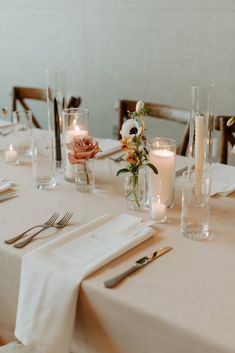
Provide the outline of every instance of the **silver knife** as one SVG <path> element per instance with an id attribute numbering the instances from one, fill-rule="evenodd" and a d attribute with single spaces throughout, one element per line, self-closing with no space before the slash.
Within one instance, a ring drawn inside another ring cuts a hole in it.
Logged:
<path id="1" fill-rule="evenodd" d="M 12 192 L 1 196 L 0 194 L 0 202 L 7 200 L 16 196 L 17 196 L 16 192 Z"/>
<path id="2" fill-rule="evenodd" d="M 130 267 L 129 269 L 118 275 L 104 282 L 104 286 L 108 288 L 111 288 L 118 284 L 119 282 L 125 278 L 130 274 L 134 272 L 142 267 L 146 265 L 150 262 L 164 254 L 173 249 L 171 248 L 173 247 L 163 247 L 165 248 L 160 248 L 151 254 L 143 257 L 136 261 L 134 266 Z"/>

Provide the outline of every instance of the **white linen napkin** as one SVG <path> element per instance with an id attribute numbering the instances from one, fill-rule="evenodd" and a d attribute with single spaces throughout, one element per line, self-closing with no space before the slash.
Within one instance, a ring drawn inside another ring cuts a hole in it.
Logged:
<path id="1" fill-rule="evenodd" d="M 213 162 L 211 170 L 212 174 L 211 196 L 218 194 L 221 196 L 226 196 L 235 191 L 235 167 L 218 163 L 214 163 Z"/>
<path id="2" fill-rule="evenodd" d="M 1 193 L 8 190 L 12 188 L 13 186 L 12 182 L 8 180 L 6 180 L 0 177 L 0 193 Z"/>
<path id="3" fill-rule="evenodd" d="M 41 353 L 69 353 L 75 320 L 75 316 L 80 284 L 83 278 L 123 253 L 139 244 L 153 235 L 155 231 L 149 227 L 153 223 L 127 214 L 123 214 L 113 219 L 106 215 L 45 245 L 23 256 L 15 333 L 16 337 L 24 344 L 33 346 Z"/>
<path id="4" fill-rule="evenodd" d="M 107 156 L 116 152 L 120 151 L 120 144 L 119 140 L 110 139 L 106 138 L 95 138 L 95 139 L 99 144 L 101 150 L 102 151 L 98 153 L 96 158 L 103 158 Z"/>

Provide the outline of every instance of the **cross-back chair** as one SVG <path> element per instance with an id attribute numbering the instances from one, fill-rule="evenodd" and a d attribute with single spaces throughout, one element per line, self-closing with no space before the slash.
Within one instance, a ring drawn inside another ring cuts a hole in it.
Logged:
<path id="1" fill-rule="evenodd" d="M 26 110 L 31 110 L 28 104 L 28 100 L 35 100 L 45 102 L 47 102 L 47 93 L 46 89 L 41 88 L 27 87 L 13 87 L 12 92 L 12 111 L 18 110 L 17 109 L 17 105 L 20 104 L 23 109 Z M 71 96 L 69 100 L 68 101 L 67 108 L 75 108 L 80 106 L 81 102 L 81 98 L 77 97 Z M 38 120 L 32 112 L 32 117 L 33 125 L 38 128 L 42 128 Z"/>
<path id="2" fill-rule="evenodd" d="M 220 163 L 227 164 L 228 160 L 228 147 L 230 143 L 232 147 L 235 145 L 235 122 L 232 126 L 227 126 L 227 123 L 231 116 L 226 116 L 220 115 L 215 118 L 215 129 L 219 131 L 220 131 L 220 145 L 219 150 L 220 150 L 219 154 L 219 159 Z"/>
<path id="3" fill-rule="evenodd" d="M 182 124 L 183 128 L 183 134 L 181 142 L 177 147 L 177 154 L 182 155 L 186 155 L 188 145 L 189 135 L 189 127 L 190 111 L 189 111 L 171 106 L 155 103 L 145 103 L 145 107 L 150 110 L 150 117 L 175 122 Z M 119 100 L 118 117 L 118 131 L 120 131 L 123 123 L 128 117 L 128 111 L 135 111 L 137 101 L 133 100 Z"/>

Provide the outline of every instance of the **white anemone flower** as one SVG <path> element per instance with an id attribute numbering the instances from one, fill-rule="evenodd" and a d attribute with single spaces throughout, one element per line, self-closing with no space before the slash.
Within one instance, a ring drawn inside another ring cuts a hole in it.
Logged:
<path id="1" fill-rule="evenodd" d="M 129 137 L 139 136 L 142 132 L 142 127 L 141 127 L 136 119 L 130 118 L 132 119 L 129 119 L 123 123 L 122 128 L 120 132 L 120 133 L 123 139 L 125 136 L 126 138 Z"/>
<path id="2" fill-rule="evenodd" d="M 136 112 L 139 113 L 140 113 L 142 109 L 143 109 L 145 104 L 144 103 L 143 101 L 139 100 L 136 105 Z"/>

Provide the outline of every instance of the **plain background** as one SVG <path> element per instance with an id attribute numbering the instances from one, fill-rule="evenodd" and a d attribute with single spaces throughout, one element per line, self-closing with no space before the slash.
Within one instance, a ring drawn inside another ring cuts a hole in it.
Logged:
<path id="1" fill-rule="evenodd" d="M 0 0 L 0 106 L 10 106 L 10 93 L 12 85 L 46 87 L 45 67 L 62 66 L 67 67 L 68 93 L 82 96 L 82 106 L 90 110 L 90 121 L 93 134 L 97 136 L 113 137 L 117 120 L 116 108 L 118 99 L 127 98 L 169 104 L 189 109 L 192 84 L 215 84 L 216 88 L 215 113 L 226 114 L 235 114 L 235 0 L 229 0 L 67 0 Z M 40 120 L 45 128 L 47 124 L 46 111 L 42 111 Z"/>

